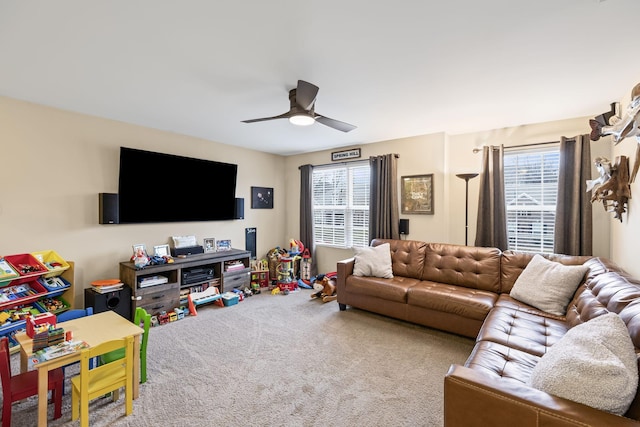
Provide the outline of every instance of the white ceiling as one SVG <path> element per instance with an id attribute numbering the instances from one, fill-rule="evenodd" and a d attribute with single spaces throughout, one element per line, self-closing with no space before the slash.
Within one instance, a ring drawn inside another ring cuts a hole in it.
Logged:
<path id="1" fill-rule="evenodd" d="M 325 0 L 318 2 L 295 0 L 121 0 L 99 1 L 75 0 L 3 0 L 0 4 L 0 95 L 225 143 L 285 155 L 439 132 L 454 134 L 599 114 L 609 109 L 609 103 L 620 100 L 640 79 L 640 0 Z M 315 112 L 359 127 L 346 134 L 317 123 L 310 127 L 296 127 L 285 120 L 246 124 L 240 121 L 281 114 L 289 110 L 288 92 L 300 78 L 320 86 Z"/>

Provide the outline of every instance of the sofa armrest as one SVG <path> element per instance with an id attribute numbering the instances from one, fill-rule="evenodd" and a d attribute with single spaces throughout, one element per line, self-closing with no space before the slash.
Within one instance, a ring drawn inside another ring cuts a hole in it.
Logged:
<path id="1" fill-rule="evenodd" d="M 638 426 L 640 423 L 631 419 L 615 415 L 565 399 L 551 395 L 513 380 L 495 378 L 477 370 L 458 365 L 452 365 L 444 379 L 444 426 L 449 427 L 458 426 L 462 427 L 487 426 L 497 427 L 506 426 L 530 427 L 591 426 Z"/>
<path id="2" fill-rule="evenodd" d="M 337 262 L 337 278 L 336 284 L 337 290 L 336 290 L 338 297 L 338 302 L 340 302 L 340 294 L 345 295 L 346 281 L 347 277 L 353 274 L 355 259 L 354 257 L 346 259 Z"/>

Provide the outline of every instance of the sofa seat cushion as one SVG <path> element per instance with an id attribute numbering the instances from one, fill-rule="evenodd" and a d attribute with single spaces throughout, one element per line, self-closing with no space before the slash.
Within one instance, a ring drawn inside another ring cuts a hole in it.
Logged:
<path id="1" fill-rule="evenodd" d="M 477 337 L 477 341 L 488 341 L 498 343 L 540 357 L 544 355 L 550 347 L 561 339 L 567 333 L 568 325 L 564 321 L 535 314 L 531 312 L 500 306 L 494 308 L 487 317 Z"/>
<path id="2" fill-rule="evenodd" d="M 512 297 L 508 294 L 500 294 L 497 301 L 495 305 L 497 307 L 503 307 L 529 313 L 532 314 L 558 320 L 563 321 L 567 320 L 565 316 L 560 316 L 549 313 L 541 310 L 517 300 Z"/>
<path id="3" fill-rule="evenodd" d="M 407 290 L 411 287 L 419 283 L 419 280 L 399 276 L 389 279 L 370 277 L 348 276 L 346 283 L 346 291 L 350 293 L 369 296 L 395 302 L 407 303 Z"/>
<path id="4" fill-rule="evenodd" d="M 531 376 L 533 370 L 539 361 L 541 357 L 502 344 L 489 341 L 478 341 L 467 360 L 465 366 L 485 373 L 493 377 L 516 381 L 523 384 L 527 384 Z"/>
<path id="5" fill-rule="evenodd" d="M 484 320 L 488 313 L 494 305 L 497 299 L 497 294 L 492 292 L 440 283 L 423 281 L 418 284 L 409 288 L 407 301 L 409 305 L 418 306 L 438 311 L 456 314 L 463 317 L 479 320 Z"/>

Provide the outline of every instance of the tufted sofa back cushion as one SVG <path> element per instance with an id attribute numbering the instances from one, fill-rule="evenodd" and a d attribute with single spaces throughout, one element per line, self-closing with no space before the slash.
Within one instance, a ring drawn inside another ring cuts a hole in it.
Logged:
<path id="1" fill-rule="evenodd" d="M 381 239 L 374 239 L 370 246 L 377 246 L 384 243 L 389 243 L 391 252 L 393 275 L 418 279 L 421 277 L 425 260 L 426 243 L 421 241 L 405 240 Z"/>
<path id="2" fill-rule="evenodd" d="M 500 264 L 501 252 L 498 248 L 475 247 L 449 244 L 427 243 L 426 260 L 421 280 L 426 280 L 499 293 L 500 288 Z"/>
<path id="3" fill-rule="evenodd" d="M 590 320 L 608 312 L 614 312 L 620 315 L 627 325 L 632 339 L 636 347 L 640 349 L 640 281 L 629 276 L 610 262 L 602 261 L 598 259 L 593 262 L 589 262 L 590 266 L 604 271 L 587 279 L 586 283 L 579 288 L 573 300 L 569 305 L 566 317 L 568 322 L 572 327 Z"/>
<path id="4" fill-rule="evenodd" d="M 535 254 L 533 253 L 509 250 L 502 252 L 501 267 L 501 292 L 506 294 L 510 292 L 516 280 Z M 552 254 L 539 254 L 547 259 L 553 261 L 566 265 L 580 265 L 592 258 L 588 256 L 579 256 Z"/>

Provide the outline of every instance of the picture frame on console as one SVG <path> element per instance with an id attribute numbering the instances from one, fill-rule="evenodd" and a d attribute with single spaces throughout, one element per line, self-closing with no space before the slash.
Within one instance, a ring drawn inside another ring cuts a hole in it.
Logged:
<path id="1" fill-rule="evenodd" d="M 204 238 L 203 241 L 203 245 L 205 253 L 216 252 L 216 239 L 214 238 Z"/>
<path id="2" fill-rule="evenodd" d="M 134 244 L 132 247 L 133 251 L 133 255 L 134 257 L 138 256 L 148 256 L 147 253 L 145 244 Z"/>
<path id="3" fill-rule="evenodd" d="M 404 214 L 427 214 L 434 215 L 434 209 L 433 180 L 433 174 L 423 174 L 423 175 L 401 176 L 401 212 Z"/>
<path id="4" fill-rule="evenodd" d="M 169 245 L 165 244 L 166 245 L 160 245 L 154 246 L 154 256 L 164 257 L 167 256 L 171 256 L 170 251 Z"/>
<path id="5" fill-rule="evenodd" d="M 228 251 L 232 249 L 231 242 L 231 240 L 218 240 L 215 247 L 218 252 L 224 251 Z"/>

